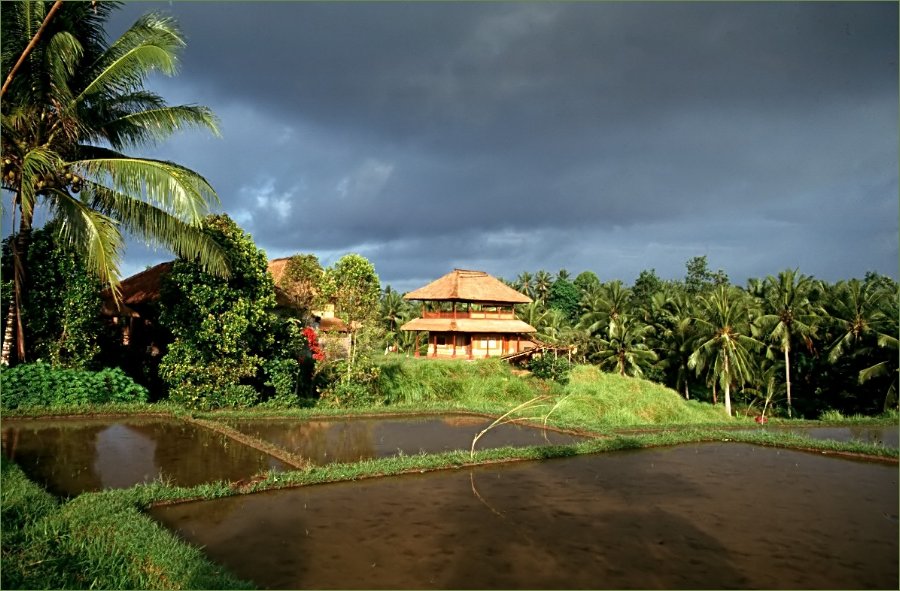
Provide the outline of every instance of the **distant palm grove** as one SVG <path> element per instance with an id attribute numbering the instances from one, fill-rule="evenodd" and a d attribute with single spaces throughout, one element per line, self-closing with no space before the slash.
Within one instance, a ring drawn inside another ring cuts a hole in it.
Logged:
<path id="1" fill-rule="evenodd" d="M 653 269 L 642 271 L 631 287 L 618 280 L 601 282 L 595 272 L 585 271 L 573 278 L 567 270 L 524 272 L 506 283 L 532 298 L 534 303 L 518 307 L 518 317 L 538 329 L 537 340 L 568 349 L 572 362 L 597 364 L 606 371 L 652 380 L 677 390 L 684 398 L 723 404 L 730 415 L 737 407 L 743 412 L 814 418 L 831 409 L 843 413 L 876 414 L 898 407 L 898 284 L 890 278 L 873 272 L 863 278 L 828 283 L 789 269 L 768 277 L 750 279 L 744 287 L 732 285 L 723 270 L 710 271 L 705 255 L 687 260 L 684 280 L 661 280 Z M 396 330 L 405 321 L 418 315 L 420 311 L 388 286 L 382 298 L 381 311 L 389 345 L 409 353 L 414 346 L 414 335 Z"/>

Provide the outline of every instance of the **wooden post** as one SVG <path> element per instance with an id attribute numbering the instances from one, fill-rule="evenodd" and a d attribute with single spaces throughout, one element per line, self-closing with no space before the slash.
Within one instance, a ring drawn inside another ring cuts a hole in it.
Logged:
<path id="1" fill-rule="evenodd" d="M 414 357 L 418 358 L 419 356 L 420 358 L 419 346 L 420 336 L 421 334 L 418 330 L 416 333 L 415 346 L 415 350 Z"/>
<path id="2" fill-rule="evenodd" d="M 453 340 L 452 357 L 455 358 L 456 356 L 457 334 L 455 333 L 451 333 L 452 335 Z M 455 313 L 455 307 L 454 309 L 454 315 Z"/>
<path id="3" fill-rule="evenodd" d="M 437 357 L 437 337 L 436 333 L 431 333 L 431 341 L 433 349 L 432 357 L 435 358 Z"/>

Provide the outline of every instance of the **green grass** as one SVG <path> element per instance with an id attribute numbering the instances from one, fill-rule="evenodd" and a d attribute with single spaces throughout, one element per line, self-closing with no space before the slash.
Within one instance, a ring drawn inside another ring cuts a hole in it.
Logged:
<path id="1" fill-rule="evenodd" d="M 674 391 L 651 381 L 602 372 L 594 366 L 575 366 L 566 386 L 531 377 L 515 375 L 508 365 L 497 360 L 459 361 L 397 359 L 381 363 L 380 387 L 389 408 L 402 409 L 416 408 L 423 411 L 456 409 L 501 414 L 520 403 L 540 395 L 548 396 L 544 409 L 530 409 L 526 415 L 545 414 L 559 401 L 551 416 L 553 424 L 563 427 L 606 431 L 610 429 L 645 426 L 704 424 L 750 424 L 751 420 L 743 417 L 727 418 L 723 408 L 684 399 Z"/>
<path id="2" fill-rule="evenodd" d="M 104 493 L 84 494 L 62 504 L 29 480 L 14 463 L 2 461 L 2 572 L 0 582 L 3 588 L 58 589 L 76 588 L 131 589 L 212 588 L 235 589 L 252 587 L 213 564 L 197 549 L 180 542 L 170 533 L 141 512 L 135 499 L 129 498 L 129 490 L 119 495 Z M 140 496 L 140 491 L 130 494 Z"/>

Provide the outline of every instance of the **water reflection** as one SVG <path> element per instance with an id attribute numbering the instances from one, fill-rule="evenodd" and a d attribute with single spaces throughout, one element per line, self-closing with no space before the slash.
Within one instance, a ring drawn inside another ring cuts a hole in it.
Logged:
<path id="1" fill-rule="evenodd" d="M 365 418 L 301 421 L 295 420 L 250 420 L 229 422 L 233 427 L 242 432 L 267 441 L 319 464 L 334 462 L 350 462 L 402 454 L 410 455 L 423 452 L 432 453 L 469 449 L 474 436 L 491 423 L 491 419 L 468 416 L 450 416 L 445 417 Z M 504 424 L 493 428 L 479 440 L 477 449 L 506 446 L 553 445 L 571 444 L 583 440 L 578 437 L 553 431 L 513 424 Z"/>
<path id="2" fill-rule="evenodd" d="M 797 452 L 738 444 L 697 444 L 668 449 L 644 450 L 317 486 L 157 508 L 151 514 L 241 576 L 269 588 L 895 588 L 898 578 L 897 467 L 854 462 Z"/>
<path id="3" fill-rule="evenodd" d="M 4 420 L 2 443 L 5 456 L 17 462 L 30 478 L 43 485 L 54 494 L 66 496 L 108 488 L 124 488 L 139 483 L 162 479 L 177 485 L 188 486 L 219 480 L 239 481 L 267 469 L 287 469 L 285 465 L 274 458 L 236 442 L 223 435 L 175 420 L 155 419 L 44 420 L 32 421 Z"/>

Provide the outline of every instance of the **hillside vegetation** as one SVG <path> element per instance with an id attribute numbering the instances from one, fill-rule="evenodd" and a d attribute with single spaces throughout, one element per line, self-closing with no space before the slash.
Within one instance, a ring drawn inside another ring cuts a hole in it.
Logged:
<path id="1" fill-rule="evenodd" d="M 697 423 L 707 424 L 737 422 L 740 418 L 729 419 L 721 408 L 709 404 L 685 400 L 675 391 L 650 381 L 602 372 L 595 366 L 583 365 L 575 366 L 571 373 L 569 382 L 565 385 L 537 379 L 529 375 L 521 375 L 506 364 L 497 360 L 463 361 L 431 361 L 401 358 L 380 362 L 378 386 L 386 404 L 399 407 L 414 407 L 461 409 L 501 414 L 537 396 L 548 395 L 544 407 L 525 409 L 518 416 L 543 417 L 558 403 L 550 417 L 551 422 L 561 426 L 599 429 Z"/>

